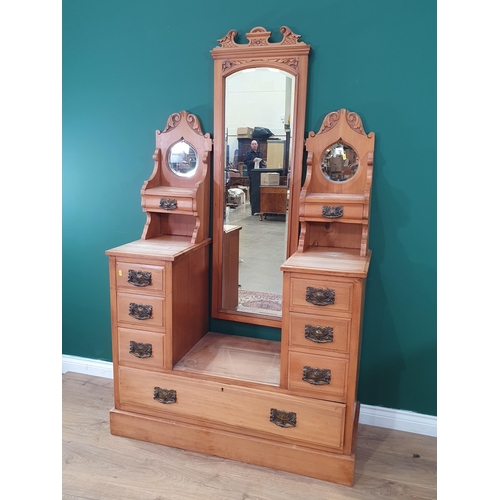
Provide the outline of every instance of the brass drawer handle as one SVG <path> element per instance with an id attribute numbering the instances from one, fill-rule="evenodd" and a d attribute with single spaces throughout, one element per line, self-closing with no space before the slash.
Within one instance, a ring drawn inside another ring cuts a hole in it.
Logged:
<path id="1" fill-rule="evenodd" d="M 154 387 L 154 397 L 153 399 L 163 404 L 172 404 L 177 402 L 177 394 L 175 390 L 170 390 L 158 387 Z"/>
<path id="2" fill-rule="evenodd" d="M 175 210 L 177 207 L 177 201 L 176 199 L 166 198 L 161 198 L 159 203 L 159 207 L 165 210 Z"/>
<path id="3" fill-rule="evenodd" d="M 303 366 L 303 375 L 302 380 L 309 383 L 313 385 L 326 385 L 330 384 L 331 378 L 331 370 L 327 369 L 313 368 L 309 366 Z"/>
<path id="4" fill-rule="evenodd" d="M 284 428 L 295 427 L 296 425 L 296 412 L 288 412 L 272 408 L 270 411 L 270 421 L 276 425 Z"/>
<path id="5" fill-rule="evenodd" d="M 322 215 L 323 217 L 332 219 L 335 218 L 339 218 L 343 216 L 343 211 L 344 207 L 342 206 L 323 206 L 322 209 Z"/>
<path id="6" fill-rule="evenodd" d="M 305 338 L 314 342 L 318 343 L 322 343 L 333 342 L 333 327 L 329 326 L 322 327 L 320 326 L 314 326 L 310 324 L 305 324 Z"/>
<path id="7" fill-rule="evenodd" d="M 127 282 L 135 286 L 140 287 L 151 286 L 151 272 L 143 271 L 137 270 L 139 271 L 132 270 L 128 270 L 128 277 Z"/>
<path id="8" fill-rule="evenodd" d="M 152 356 L 152 344 L 132 341 L 130 341 L 130 348 L 129 353 L 133 355 L 138 358 L 148 358 Z"/>
<path id="9" fill-rule="evenodd" d="M 152 305 L 145 305 L 133 303 L 129 303 L 129 315 L 139 320 L 146 320 L 152 318 Z"/>
<path id="10" fill-rule="evenodd" d="M 321 306 L 330 305 L 334 304 L 335 300 L 335 291 L 331 289 L 327 288 L 326 289 L 311 287 L 306 287 L 306 301 L 315 305 Z"/>

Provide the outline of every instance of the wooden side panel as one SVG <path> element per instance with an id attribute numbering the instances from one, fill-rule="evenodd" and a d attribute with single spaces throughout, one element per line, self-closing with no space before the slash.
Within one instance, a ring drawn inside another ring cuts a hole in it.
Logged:
<path id="1" fill-rule="evenodd" d="M 174 261 L 172 269 L 172 287 L 171 296 L 172 308 L 171 312 L 172 322 L 172 331 L 171 335 L 172 353 L 171 366 L 174 366 L 208 331 L 209 311 L 208 290 L 209 246 L 205 245 L 193 249 Z"/>
<path id="2" fill-rule="evenodd" d="M 357 400 L 357 384 L 359 372 L 360 344 L 364 298 L 365 280 L 357 279 L 353 281 L 353 309 L 356 313 L 352 317 L 352 333 L 350 343 L 350 362 L 348 374 L 347 387 L 348 387 L 346 401 L 346 419 L 345 450 L 347 454 L 355 449 L 351 449 L 352 443 L 356 442 L 355 435 L 357 422 L 355 412 L 359 410 Z"/>

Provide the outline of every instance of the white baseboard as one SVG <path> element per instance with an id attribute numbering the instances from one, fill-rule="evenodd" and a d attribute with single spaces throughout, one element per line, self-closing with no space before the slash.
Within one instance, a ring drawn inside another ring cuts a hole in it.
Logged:
<path id="1" fill-rule="evenodd" d="M 102 361 L 72 356 L 64 355 L 62 357 L 62 373 L 65 373 L 69 371 L 79 373 L 111 379 L 113 378 L 113 366 L 112 362 Z"/>
<path id="2" fill-rule="evenodd" d="M 363 424 L 403 431 L 435 437 L 437 436 L 437 417 L 417 413 L 404 410 L 391 409 L 380 407 L 361 404 L 359 422 Z M 111 362 L 102 361 L 72 356 L 62 355 L 62 374 L 68 371 L 113 379 L 113 366 Z"/>

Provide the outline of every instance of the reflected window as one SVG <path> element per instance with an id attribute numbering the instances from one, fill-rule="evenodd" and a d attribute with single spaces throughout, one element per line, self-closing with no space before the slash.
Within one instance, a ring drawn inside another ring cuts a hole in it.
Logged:
<path id="1" fill-rule="evenodd" d="M 321 169 L 326 178 L 334 182 L 343 182 L 353 177 L 357 172 L 359 164 L 359 159 L 355 150 L 351 147 L 341 142 L 339 142 L 330 146 L 323 152 L 321 160 Z"/>
<path id="2" fill-rule="evenodd" d="M 198 164 L 198 159 L 196 151 L 189 143 L 182 139 L 182 140 L 172 145 L 168 154 L 168 164 L 170 169 L 177 175 L 183 177 L 191 177 L 195 174 Z"/>

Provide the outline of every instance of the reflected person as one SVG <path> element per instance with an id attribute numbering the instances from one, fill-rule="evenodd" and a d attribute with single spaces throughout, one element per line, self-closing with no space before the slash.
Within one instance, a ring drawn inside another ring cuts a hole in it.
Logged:
<path id="1" fill-rule="evenodd" d="M 251 149 L 247 151 L 244 158 L 244 162 L 247 167 L 247 171 L 253 170 L 254 168 L 258 168 L 266 165 L 266 161 L 262 157 L 262 153 L 258 149 L 258 142 L 253 139 L 250 145 Z M 260 166 L 258 158 L 260 161 Z"/>

